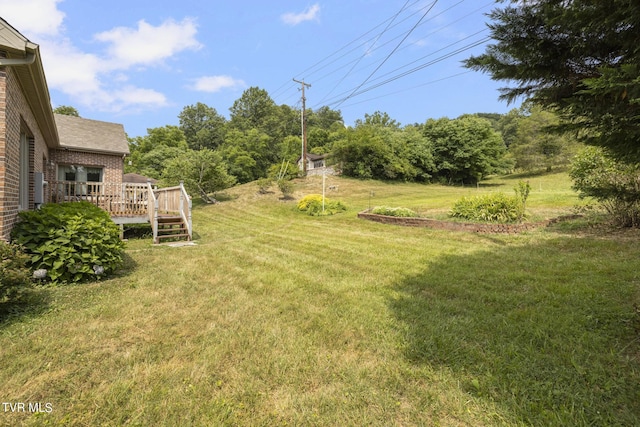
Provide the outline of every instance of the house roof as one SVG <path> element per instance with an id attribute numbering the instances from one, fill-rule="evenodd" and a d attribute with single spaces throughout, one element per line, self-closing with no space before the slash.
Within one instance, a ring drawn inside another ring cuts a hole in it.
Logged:
<path id="1" fill-rule="evenodd" d="M 4 54 L 4 58 L 0 57 L 0 66 L 11 66 L 15 72 L 28 103 L 34 115 L 46 143 L 49 147 L 56 148 L 59 144 L 57 131 L 54 120 L 48 88 L 41 59 L 38 45 L 30 41 L 6 21 L 0 17 L 0 49 Z"/>
<path id="2" fill-rule="evenodd" d="M 326 158 L 327 156 L 327 154 L 323 154 L 319 155 L 319 154 L 306 153 L 306 158 L 311 161 L 321 160 Z M 297 160 L 298 162 L 301 160 L 301 156 L 298 156 Z"/>
<path id="3" fill-rule="evenodd" d="M 123 178 L 122 182 L 127 183 L 136 183 L 145 184 L 149 182 L 153 184 L 157 183 L 157 180 L 152 178 L 147 177 L 139 174 L 133 173 L 128 173 L 123 175 Z"/>
<path id="4" fill-rule="evenodd" d="M 83 151 L 122 155 L 129 154 L 128 142 L 123 125 L 119 124 L 87 119 L 68 115 L 54 114 L 60 141 L 60 147 L 76 150 Z"/>

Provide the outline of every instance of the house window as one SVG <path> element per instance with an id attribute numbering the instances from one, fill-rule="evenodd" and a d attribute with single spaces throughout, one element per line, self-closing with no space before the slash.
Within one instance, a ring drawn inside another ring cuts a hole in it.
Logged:
<path id="1" fill-rule="evenodd" d="M 58 165 L 58 181 L 66 181 L 64 186 L 66 195 L 86 195 L 91 194 L 97 191 L 99 186 L 89 184 L 92 183 L 101 183 L 103 175 L 103 168 L 89 167 L 79 165 Z"/>
<path id="2" fill-rule="evenodd" d="M 314 168 L 322 168 L 324 165 L 324 160 L 318 160 L 314 161 Z"/>
<path id="3" fill-rule="evenodd" d="M 19 210 L 27 210 L 29 207 L 29 140 L 26 134 L 21 133 L 20 138 L 19 165 Z"/>

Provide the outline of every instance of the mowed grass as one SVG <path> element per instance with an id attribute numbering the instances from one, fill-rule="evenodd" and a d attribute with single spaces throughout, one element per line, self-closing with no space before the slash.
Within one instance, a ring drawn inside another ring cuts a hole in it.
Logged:
<path id="1" fill-rule="evenodd" d="M 329 177 L 326 184 L 339 187 L 326 194 L 349 205 L 349 212 L 330 217 L 309 217 L 295 210 L 295 200 L 281 201 L 278 194 L 259 195 L 253 183 L 227 191 L 231 200 L 215 205 L 197 205 L 193 213 L 198 245 L 183 247 L 152 246 L 150 240 L 129 241 L 125 268 L 118 277 L 92 284 L 44 289 L 33 296 L 31 308 L 4 318 L 0 328 L 0 396 L 1 402 L 39 402 L 52 404 L 51 413 L 17 413 L 0 409 L 0 424 L 97 426 L 334 425 L 424 426 L 640 425 L 639 319 L 633 304 L 640 302 L 640 236 L 634 231 L 606 231 L 580 227 L 554 227 L 514 236 L 475 234 L 383 225 L 356 219 L 356 213 L 370 204 L 446 210 L 459 197 L 485 191 L 510 191 L 520 177 L 497 178 L 478 188 L 394 184 Z M 535 215 L 570 213 L 577 200 L 564 173 L 529 178 L 533 188 L 529 203 Z M 296 182 L 296 197 L 322 192 L 321 177 Z"/>

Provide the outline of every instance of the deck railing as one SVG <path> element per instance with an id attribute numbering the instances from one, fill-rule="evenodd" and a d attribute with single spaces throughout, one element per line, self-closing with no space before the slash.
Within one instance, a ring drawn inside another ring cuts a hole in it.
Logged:
<path id="1" fill-rule="evenodd" d="M 44 203 L 57 203 L 71 201 L 87 201 L 106 211 L 113 217 L 140 217 L 142 223 L 148 220 L 152 227 L 154 241 L 156 241 L 158 230 L 158 216 L 180 216 L 185 224 L 190 240 L 192 236 L 192 220 L 191 215 L 192 203 L 182 183 L 178 186 L 158 189 L 154 189 L 150 183 L 142 184 L 91 182 L 61 181 L 50 181 L 44 188 Z"/>
<path id="2" fill-rule="evenodd" d="M 64 181 L 49 181 L 44 188 L 44 203 L 57 203 L 69 201 L 87 201 L 108 212 L 112 216 L 146 216 L 148 211 L 149 185 L 143 184 Z"/>

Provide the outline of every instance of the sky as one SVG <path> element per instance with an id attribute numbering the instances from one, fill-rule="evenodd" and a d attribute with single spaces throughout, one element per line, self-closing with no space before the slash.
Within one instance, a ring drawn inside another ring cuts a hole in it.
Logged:
<path id="1" fill-rule="evenodd" d="M 492 81 L 488 75 L 463 68 L 460 62 L 469 56 L 482 54 L 488 42 L 487 15 L 496 4 L 490 0 L 259 0 L 232 1 L 212 0 L 120 0 L 100 1 L 74 0 L 0 0 L 0 16 L 31 41 L 39 45 L 53 107 L 74 106 L 82 117 L 123 124 L 129 137 L 144 136 L 149 128 L 180 124 L 178 116 L 184 107 L 202 102 L 229 119 L 229 108 L 250 86 L 264 89 L 278 105 L 284 104 L 301 109 L 301 80 L 310 86 L 305 88 L 306 107 L 316 109 L 325 106 L 341 111 L 346 126 L 377 111 L 384 112 L 402 125 L 425 122 L 428 118 L 455 117 L 467 113 L 504 113 L 518 106 L 500 101 L 498 89 L 506 83 Z"/>

